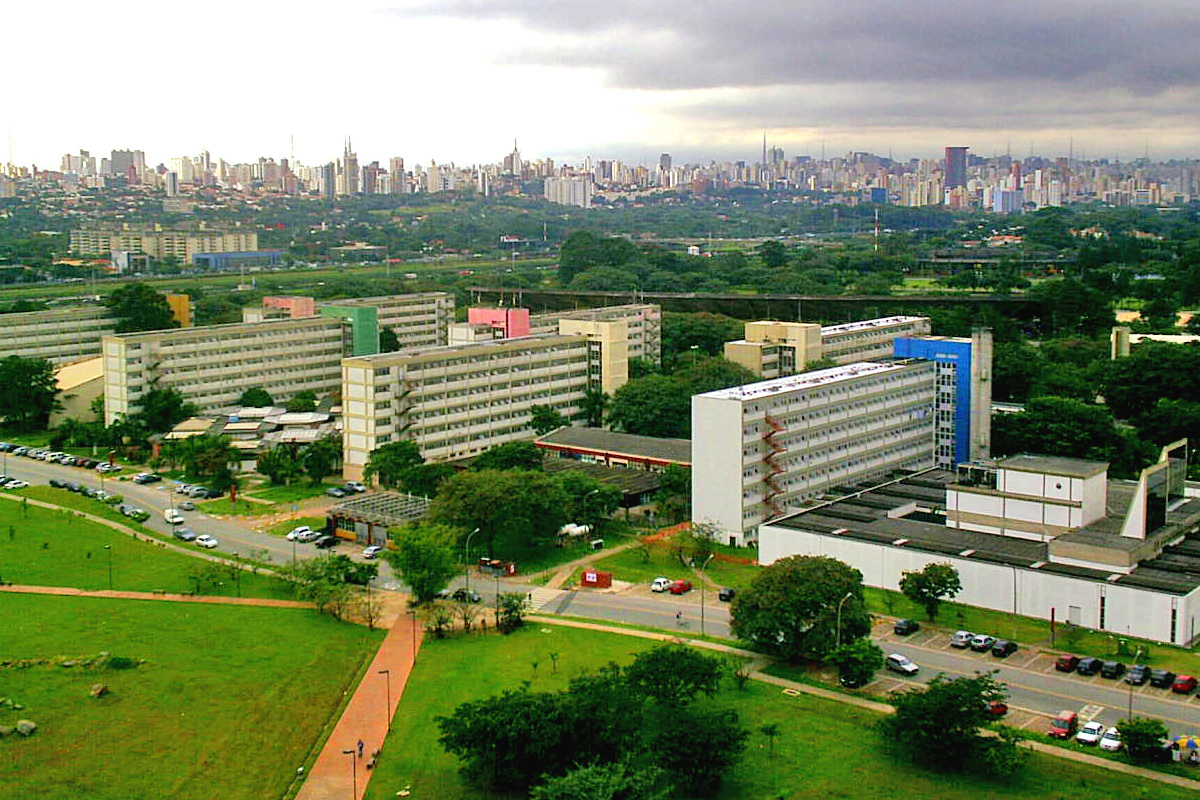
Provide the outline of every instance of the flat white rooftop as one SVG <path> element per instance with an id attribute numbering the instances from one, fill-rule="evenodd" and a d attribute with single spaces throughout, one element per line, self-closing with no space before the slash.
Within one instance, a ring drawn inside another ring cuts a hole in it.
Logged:
<path id="1" fill-rule="evenodd" d="M 789 376 L 751 384 L 708 392 L 697 396 L 707 398 L 741 400 L 760 399 L 774 395 L 836 383 L 844 380 L 876 374 L 882 374 L 899 370 L 912 362 L 907 360 L 898 362 L 861 362 Z"/>
<path id="2" fill-rule="evenodd" d="M 885 327 L 902 324 L 915 322 L 925 318 L 916 316 L 894 316 L 889 317 L 858 321 L 822 327 L 821 331 L 823 336 L 837 335 L 837 334 Z"/>

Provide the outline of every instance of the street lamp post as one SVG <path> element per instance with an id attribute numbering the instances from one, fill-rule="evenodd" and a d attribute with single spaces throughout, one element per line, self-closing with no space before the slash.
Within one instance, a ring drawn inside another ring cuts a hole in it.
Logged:
<path id="1" fill-rule="evenodd" d="M 852 592 L 848 592 L 839 602 L 837 609 L 836 647 L 840 647 L 841 631 L 841 617 L 843 604 L 854 595 Z"/>
<path id="2" fill-rule="evenodd" d="M 466 567 L 466 586 L 468 598 L 470 595 L 470 573 L 471 569 L 469 548 L 471 539 L 475 534 L 479 532 L 480 528 L 477 527 L 469 533 L 466 539 L 464 551 L 464 556 Z"/>
<path id="3" fill-rule="evenodd" d="M 103 546 L 108 553 L 108 565 L 109 587 L 110 592 L 113 588 L 112 558 L 112 546 L 107 544 Z"/>
<path id="4" fill-rule="evenodd" d="M 705 607 L 706 569 L 710 561 L 715 557 L 715 553 L 711 553 L 705 560 L 700 568 L 701 584 L 701 634 L 705 636 Z"/>
<path id="5" fill-rule="evenodd" d="M 416 632 L 417 628 L 416 611 L 411 608 L 408 612 L 411 619 L 411 624 L 410 628 L 411 636 L 411 664 L 415 666 L 416 648 Z"/>
<path id="6" fill-rule="evenodd" d="M 356 777 L 357 755 L 356 749 L 352 748 L 347 750 L 343 750 L 344 754 L 352 755 L 352 791 L 351 800 L 355 800 L 357 796 Z"/>
<path id="7" fill-rule="evenodd" d="M 1133 687 L 1133 683 L 1128 683 L 1128 709 L 1127 718 L 1132 721 L 1132 709 Z M 1136 652 L 1132 663 L 1137 666 L 1144 647 L 1139 646 Z"/>
<path id="8" fill-rule="evenodd" d="M 387 684 L 386 695 L 387 730 L 390 735 L 391 730 L 392 712 L 390 702 L 390 669 L 383 669 L 378 671 L 379 674 L 385 675 Z"/>

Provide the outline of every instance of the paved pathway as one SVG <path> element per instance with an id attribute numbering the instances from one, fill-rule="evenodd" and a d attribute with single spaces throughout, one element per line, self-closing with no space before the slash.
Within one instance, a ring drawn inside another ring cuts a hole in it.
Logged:
<path id="1" fill-rule="evenodd" d="M 361 800 L 372 772 L 366 768 L 374 753 L 382 748 L 390 719 L 394 715 L 423 637 L 420 627 L 409 615 L 394 607 L 389 615 L 391 628 L 330 735 L 295 800 Z M 359 741 L 363 741 L 363 756 L 345 754 L 345 750 L 356 750 Z M 385 669 L 390 671 L 390 699 L 387 676 L 378 673 Z"/>
<path id="2" fill-rule="evenodd" d="M 0 591 L 6 592 L 85 597 L 132 599 L 255 606 L 298 608 L 314 608 L 313 604 L 308 602 L 267 598 L 237 597 L 195 595 L 158 592 L 148 592 L 113 590 L 99 590 L 91 591 L 68 587 L 17 585 L 0 585 Z"/>

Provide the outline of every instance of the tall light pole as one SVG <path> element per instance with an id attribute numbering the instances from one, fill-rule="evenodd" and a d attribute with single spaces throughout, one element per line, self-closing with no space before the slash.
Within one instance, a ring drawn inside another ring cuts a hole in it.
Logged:
<path id="1" fill-rule="evenodd" d="M 378 674 L 382 674 L 385 675 L 387 683 L 386 696 L 387 730 L 390 735 L 391 730 L 392 714 L 390 703 L 390 669 L 383 669 L 378 671 Z"/>
<path id="2" fill-rule="evenodd" d="M 357 754 L 356 749 L 352 748 L 353 749 L 343 750 L 344 754 L 352 755 L 352 791 L 351 800 L 355 800 L 357 796 L 356 779 Z"/>
<path id="3" fill-rule="evenodd" d="M 470 552 L 469 548 L 471 539 L 481 529 L 477 527 L 469 533 L 466 539 L 464 551 L 464 558 L 466 566 L 466 586 L 468 598 L 470 595 L 470 573 L 471 569 L 470 558 Z"/>
<path id="4" fill-rule="evenodd" d="M 839 602 L 837 609 L 837 614 L 836 647 L 840 647 L 841 631 L 841 617 L 843 604 L 854 595 L 852 592 L 848 592 Z"/>
<path id="5" fill-rule="evenodd" d="M 705 636 L 705 596 L 706 580 L 705 571 L 710 561 L 715 557 L 715 553 L 711 553 L 705 560 L 700 568 L 701 584 L 701 634 Z"/>
<path id="6" fill-rule="evenodd" d="M 112 546 L 107 544 L 103 546 L 108 553 L 108 563 L 109 585 L 110 592 L 113 588 L 112 558 Z"/>
<path id="7" fill-rule="evenodd" d="M 1132 711 L 1133 684 L 1129 682 L 1128 699 L 1128 711 L 1127 718 L 1132 721 Z M 1136 652 L 1132 664 L 1137 665 L 1144 648 L 1140 645 Z"/>

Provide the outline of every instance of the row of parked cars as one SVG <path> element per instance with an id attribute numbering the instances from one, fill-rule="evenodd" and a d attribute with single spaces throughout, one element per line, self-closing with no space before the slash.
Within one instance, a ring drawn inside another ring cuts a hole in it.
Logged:
<path id="1" fill-rule="evenodd" d="M 9 477 L 4 475 L 0 475 L 0 488 L 5 489 L 19 489 L 27 487 L 29 485 L 26 481 L 13 477 Z"/>
<path id="2" fill-rule="evenodd" d="M 175 493 L 180 494 L 199 499 L 210 499 L 222 497 L 223 493 L 202 485 L 180 484 L 174 488 Z"/>
<path id="3" fill-rule="evenodd" d="M 1196 677 L 1182 674 L 1177 674 L 1165 669 L 1152 669 L 1148 665 L 1136 664 L 1127 669 L 1125 664 L 1118 661 L 1087 657 L 1081 658 L 1071 654 L 1063 654 L 1057 660 L 1055 665 L 1056 671 L 1087 676 L 1099 675 L 1104 678 L 1115 680 L 1124 676 L 1125 683 L 1135 686 L 1147 684 L 1157 688 L 1168 688 L 1174 693 L 1184 695 L 1191 694 L 1197 689 L 1198 681 Z"/>
<path id="4" fill-rule="evenodd" d="M 10 443 L 0 442 L 0 452 L 8 452 L 16 456 L 22 456 L 68 466 L 75 466 L 87 469 L 93 469 L 99 472 L 109 472 L 121 469 L 119 465 L 113 464 L 106 461 L 80 456 L 75 456 L 61 452 L 15 445 Z"/>
<path id="5" fill-rule="evenodd" d="M 70 491 L 112 506 L 123 515 L 139 522 L 144 522 L 152 516 L 146 511 L 138 507 L 118 501 L 119 496 L 102 489 L 88 487 L 75 482 L 52 479 L 48 482 L 51 487 Z"/>
<path id="6" fill-rule="evenodd" d="M 340 541 L 337 537 L 328 535 L 321 531 L 314 530 L 309 526 L 303 525 L 292 529 L 285 536 L 286 540 L 302 543 L 313 543 L 317 549 L 326 549 L 334 547 Z M 373 558 L 378 555 L 382 548 L 378 548 L 367 558 Z"/>

